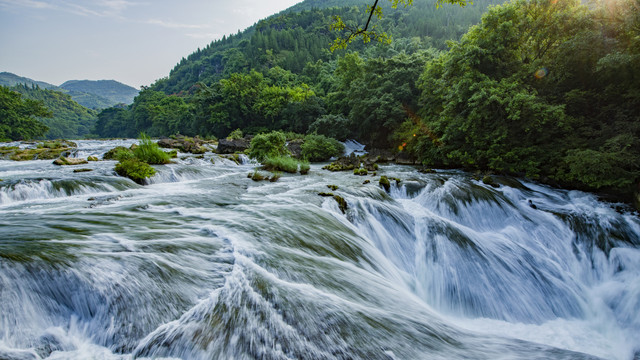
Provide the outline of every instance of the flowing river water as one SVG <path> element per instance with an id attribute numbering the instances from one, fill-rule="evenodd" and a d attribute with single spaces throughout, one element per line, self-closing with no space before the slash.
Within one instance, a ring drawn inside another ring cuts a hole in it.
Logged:
<path id="1" fill-rule="evenodd" d="M 499 188 L 490 187 L 462 172 L 419 173 L 412 167 L 382 165 L 377 177 L 328 172 L 313 164 L 309 175 L 285 175 L 277 182 L 255 182 L 247 178 L 256 163 L 237 164 L 209 153 L 200 159 L 183 154 L 174 164 L 159 167 L 149 186 L 141 186 L 115 175 L 113 160 L 85 164 L 92 172 L 73 173 L 74 167 L 56 167 L 50 160 L 0 163 L 0 359 L 431 359 L 640 359 L 640 221 L 635 214 L 619 210 L 587 193 L 555 189 L 510 178 L 498 178 Z M 78 157 L 99 156 L 116 145 L 131 145 L 132 141 L 79 141 Z M 330 192 L 326 185 L 338 185 L 334 193 L 343 197 L 349 206 L 344 215 L 333 198 L 317 196 L 319 192 Z M 403 180 L 386 192 L 376 183 L 381 173 Z"/>

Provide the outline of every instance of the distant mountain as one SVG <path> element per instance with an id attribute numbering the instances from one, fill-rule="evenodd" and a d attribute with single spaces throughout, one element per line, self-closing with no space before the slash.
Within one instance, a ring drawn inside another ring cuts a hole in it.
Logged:
<path id="1" fill-rule="evenodd" d="M 45 82 L 39 81 L 34 80 L 29 78 L 19 76 L 12 73 L 6 72 L 0 72 L 0 86 L 11 87 L 20 84 L 25 84 L 30 86 L 35 85 L 43 89 L 52 89 L 56 90 L 58 87 L 54 85 Z"/>
<path id="2" fill-rule="evenodd" d="M 94 95 L 108 100 L 113 105 L 122 103 L 127 104 L 131 104 L 138 92 L 140 91 L 132 87 L 113 80 L 100 80 L 96 81 L 86 80 L 71 80 L 60 85 L 60 88 L 73 92 L 80 92 Z"/>
<path id="3" fill-rule="evenodd" d="M 122 103 L 127 104 L 131 104 L 134 98 L 139 92 L 137 89 L 113 80 L 100 80 L 96 81 L 84 80 L 70 80 L 58 86 L 24 77 L 19 76 L 8 72 L 0 72 L 0 86 L 10 87 L 21 84 L 25 84 L 29 86 L 35 85 L 42 89 L 46 89 L 58 91 L 68 94 L 74 101 L 83 106 L 90 109 L 103 109 Z"/>

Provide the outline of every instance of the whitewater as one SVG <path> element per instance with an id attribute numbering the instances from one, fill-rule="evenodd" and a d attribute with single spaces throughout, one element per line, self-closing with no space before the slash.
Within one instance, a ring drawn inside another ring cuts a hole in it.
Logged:
<path id="1" fill-rule="evenodd" d="M 0 161 L 0 359 L 483 359 L 640 359 L 640 218 L 624 205 L 602 202 L 594 194 L 552 188 L 521 179 L 495 176 L 498 187 L 487 186 L 466 172 L 441 170 L 425 175 L 412 166 L 382 165 L 376 175 L 356 176 L 349 172 L 331 173 L 314 163 L 308 175 L 284 175 L 276 182 L 255 182 L 246 177 L 259 165 L 243 156 L 241 165 L 209 152 L 201 157 L 181 153 L 172 165 L 154 166 L 158 172 L 145 187 L 114 174 L 115 161 L 101 161 L 79 166 L 93 171 L 73 174 L 74 166 L 54 166 L 50 160 Z M 135 140 L 88 141 L 78 141 L 77 157 L 101 156 L 117 145 L 130 146 Z M 381 174 L 398 179 L 387 193 L 377 182 Z M 348 207 L 343 213 L 334 198 L 317 195 L 328 191 L 345 198 Z"/>

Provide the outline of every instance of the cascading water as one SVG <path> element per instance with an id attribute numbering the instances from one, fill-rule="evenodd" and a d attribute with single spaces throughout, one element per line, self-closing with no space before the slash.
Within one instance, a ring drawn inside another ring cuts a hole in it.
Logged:
<path id="1" fill-rule="evenodd" d="M 239 165 L 210 154 L 201 159 L 182 154 L 175 164 L 157 167 L 159 173 L 144 187 L 115 175 L 112 161 L 90 163 L 93 172 L 74 174 L 71 167 L 55 167 L 50 161 L 0 162 L 0 359 L 118 359 L 153 358 L 208 359 L 609 359 L 633 359 L 640 350 L 640 222 L 631 212 L 619 212 L 586 193 L 553 189 L 508 178 L 499 179 L 499 188 L 489 187 L 460 172 L 419 173 L 410 167 L 383 166 L 381 171 L 403 180 L 388 193 L 365 178 L 345 173 L 330 173 L 313 164 L 310 175 L 284 175 L 277 183 L 254 182 L 246 177 L 256 164 Z M 99 156 L 118 143 L 80 140 L 78 154 Z M 333 198 L 318 197 L 330 184 L 339 186 L 334 193 L 346 199 L 349 207 L 344 215 Z"/>

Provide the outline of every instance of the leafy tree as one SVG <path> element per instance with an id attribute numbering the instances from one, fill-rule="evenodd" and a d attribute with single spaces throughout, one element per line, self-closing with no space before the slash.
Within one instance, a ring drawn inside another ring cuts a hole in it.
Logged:
<path id="1" fill-rule="evenodd" d="M 3 86 L 0 86 L 0 140 L 6 141 L 9 140 L 23 140 L 36 138 L 41 136 L 48 130 L 47 126 L 37 119 L 37 117 L 50 117 L 51 113 L 45 108 L 41 102 L 28 99 L 22 99 L 21 95 Z"/>

